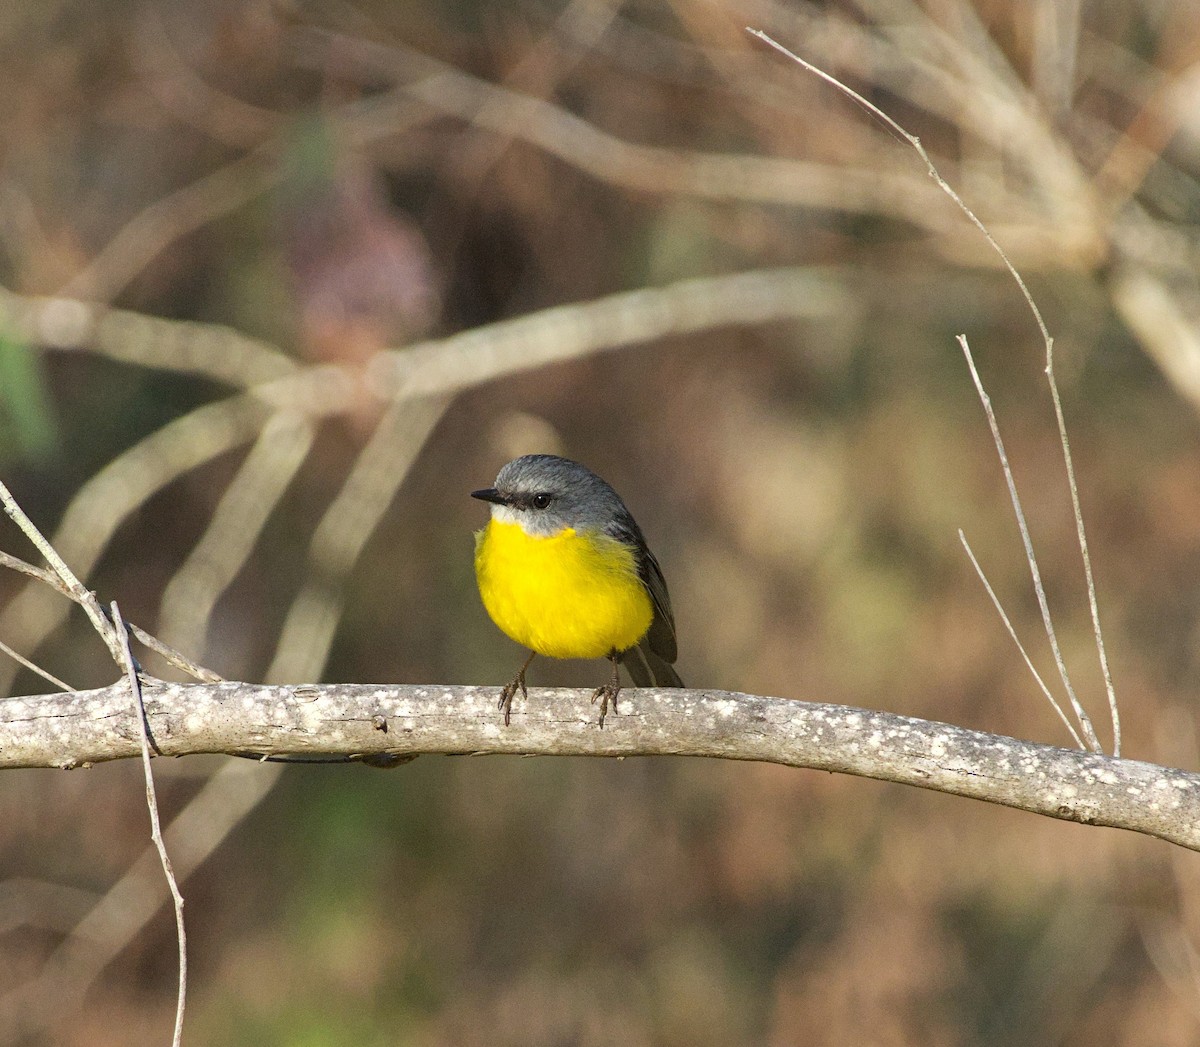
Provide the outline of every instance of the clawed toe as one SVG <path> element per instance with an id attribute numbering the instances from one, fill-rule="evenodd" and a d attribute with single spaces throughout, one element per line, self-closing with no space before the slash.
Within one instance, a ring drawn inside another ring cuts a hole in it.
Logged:
<path id="1" fill-rule="evenodd" d="M 536 653 L 531 651 L 514 679 L 502 689 L 496 707 L 503 712 L 504 725 L 509 727 L 510 723 L 512 701 L 518 688 L 526 699 L 528 698 L 525 679 L 526 672 Z"/>
<path id="2" fill-rule="evenodd" d="M 593 705 L 599 698 L 600 702 L 600 708 L 598 725 L 602 730 L 609 707 L 610 699 L 612 704 L 612 711 L 615 716 L 619 712 L 617 703 L 620 687 L 612 684 L 606 684 L 596 690 L 591 699 Z"/>
<path id="3" fill-rule="evenodd" d="M 512 702 L 518 689 L 527 700 L 528 696 L 523 671 L 516 678 L 502 689 L 496 707 L 503 712 L 505 726 L 510 726 L 511 710 Z"/>

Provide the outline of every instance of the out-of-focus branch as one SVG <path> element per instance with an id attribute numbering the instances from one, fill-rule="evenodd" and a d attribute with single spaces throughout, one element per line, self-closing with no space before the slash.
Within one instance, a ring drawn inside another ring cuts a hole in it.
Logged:
<path id="1" fill-rule="evenodd" d="M 755 271 L 681 281 L 660 289 L 649 288 L 615 294 L 587 302 L 554 307 L 378 357 L 371 363 L 371 377 L 379 382 L 378 394 L 389 399 L 457 392 L 508 375 L 610 349 L 731 326 L 756 325 L 789 320 L 843 318 L 856 308 L 844 285 L 831 270 L 797 267 Z"/>
<path id="2" fill-rule="evenodd" d="M 225 166 L 221 167 L 151 203 L 126 224 L 85 267 L 62 288 L 63 296 L 107 301 L 117 296 L 139 272 L 169 244 L 209 223 L 216 217 L 241 207 L 263 193 L 275 183 L 277 176 L 269 162 L 277 148 L 273 140 Z"/>
<path id="3" fill-rule="evenodd" d="M 299 365 L 275 346 L 222 325 L 172 320 L 127 310 L 109 308 L 67 296 L 23 296 L 0 287 L 0 326 L 23 343 L 57 351 L 84 351 L 132 365 L 192 374 L 238 388 L 251 387 L 297 372 Z"/>
<path id="4" fill-rule="evenodd" d="M 1144 217 L 1121 222 L 1116 230 L 1120 260 L 1109 276 L 1109 288 L 1115 308 L 1163 373 L 1196 410 L 1200 410 L 1200 287 L 1196 275 L 1200 257 L 1194 237 Z"/>
<path id="5" fill-rule="evenodd" d="M 598 179 L 639 192 L 695 196 L 713 200 L 821 207 L 856 213 L 889 213 L 940 235 L 947 229 L 946 212 L 935 204 L 935 191 L 926 180 L 904 173 L 826 165 L 752 154 L 738 155 L 680 151 L 628 142 L 549 102 L 481 80 L 424 54 L 316 29 L 295 30 L 298 60 L 327 64 L 331 40 L 348 76 L 364 70 L 393 77 L 401 83 L 396 89 L 442 115 L 459 118 L 513 140 L 524 141 Z"/>
<path id="6" fill-rule="evenodd" d="M 685 755 L 768 762 L 864 776 L 992 802 L 1064 820 L 1130 829 L 1200 851 L 1200 774 L 1035 743 L 879 711 L 719 691 L 627 689 L 618 715 L 598 729 L 588 690 L 532 689 L 505 729 L 495 711 L 496 688 L 443 685 L 331 685 L 296 687 L 236 683 L 183 685 L 144 679 L 142 700 L 158 749 L 165 755 L 220 752 L 283 755 L 535 754 L 604 756 Z M 135 757 L 140 751 L 125 680 L 105 689 L 11 700 L 0 706 L 0 767 L 76 767 L 96 761 Z"/>
<path id="7" fill-rule="evenodd" d="M 283 177 L 283 167 L 277 162 L 283 147 L 277 135 L 266 138 L 240 157 L 151 202 L 128 220 L 93 258 L 61 290 L 66 299 L 76 297 L 106 302 L 112 300 L 170 244 L 227 214 L 238 210 L 277 185 Z M 370 105 L 351 103 L 329 116 L 341 129 L 348 143 L 360 147 L 381 138 L 392 138 L 428 119 L 428 110 L 416 112 L 419 107 L 401 93 L 384 99 L 374 99 Z"/>
<path id="8" fill-rule="evenodd" d="M 218 141 L 234 147 L 251 148 L 276 133 L 288 117 L 284 114 L 258 106 L 212 86 L 192 67 L 176 47 L 162 10 L 153 5 L 147 5 L 140 13 L 138 30 L 131 56 L 147 89 L 163 108 L 182 121 L 203 131 Z"/>
<path id="9" fill-rule="evenodd" d="M 428 437 L 449 404 L 448 397 L 432 397 L 412 402 L 396 402 L 389 407 L 357 459 L 338 494 L 325 513 L 312 538 L 308 552 L 304 585 L 290 606 L 266 679 L 274 683 L 319 678 L 325 667 L 343 607 L 343 587 L 348 576 Z"/>
<path id="10" fill-rule="evenodd" d="M 207 629 L 216 603 L 246 563 L 269 518 L 307 456 L 315 436 L 314 426 L 305 418 L 283 410 L 271 418 L 217 504 L 206 529 L 164 591 L 160 606 L 159 631 L 171 645 L 198 653 L 205 650 Z"/>
<path id="11" fill-rule="evenodd" d="M 110 310 L 104 318 L 118 317 L 123 339 L 113 338 L 113 354 L 151 366 L 194 371 L 233 382 L 241 364 L 261 382 L 237 381 L 246 391 L 202 406 L 151 433 L 95 474 L 71 501 L 52 543 L 77 573 L 87 578 L 121 523 L 164 486 L 183 475 L 256 439 L 272 417 L 281 412 L 313 421 L 353 409 L 364 389 L 384 403 L 451 394 L 507 375 L 634 344 L 728 327 L 794 320 L 812 320 L 850 316 L 855 307 L 836 271 L 802 267 L 745 271 L 611 295 L 586 302 L 552 308 L 376 356 L 367 366 L 365 386 L 356 369 L 335 365 L 293 366 L 275 349 L 222 328 Z M 0 612 L 0 632 L 17 648 L 31 653 L 64 618 L 68 607 L 40 586 L 30 584 Z M 84 319 L 66 345 L 82 344 L 93 307 L 70 299 L 29 299 L 7 292 L 0 294 L 0 307 L 26 320 L 26 333 L 44 332 L 44 321 L 34 322 L 40 308 L 66 315 L 76 306 Z M 9 689 L 14 671 L 10 664 L 0 662 L 0 694 Z M 181 362 L 171 350 L 174 344 L 190 347 Z M 207 345 L 216 350 L 211 358 L 200 350 Z"/>

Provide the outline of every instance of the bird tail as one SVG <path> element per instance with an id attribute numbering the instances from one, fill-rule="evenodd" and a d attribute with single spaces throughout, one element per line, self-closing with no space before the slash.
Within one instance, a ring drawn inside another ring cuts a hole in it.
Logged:
<path id="1" fill-rule="evenodd" d="M 676 687 L 681 688 L 685 686 L 672 665 L 646 646 L 638 645 L 620 653 L 620 657 L 636 687 Z"/>

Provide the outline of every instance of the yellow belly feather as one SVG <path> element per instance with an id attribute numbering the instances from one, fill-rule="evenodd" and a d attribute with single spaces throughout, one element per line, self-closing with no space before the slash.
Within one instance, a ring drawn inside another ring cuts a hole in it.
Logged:
<path id="1" fill-rule="evenodd" d="M 653 617 L 653 605 L 638 575 L 634 553 L 624 544 L 605 535 L 581 534 L 570 528 L 550 537 L 528 536 L 519 524 L 493 521 L 476 534 L 475 566 L 482 603 L 497 626 L 514 641 L 538 653 L 559 658 L 597 658 L 632 647 L 647 633 Z"/>

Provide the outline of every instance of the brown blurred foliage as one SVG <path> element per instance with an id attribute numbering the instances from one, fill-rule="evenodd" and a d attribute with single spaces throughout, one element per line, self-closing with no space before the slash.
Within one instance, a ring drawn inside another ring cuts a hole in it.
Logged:
<path id="1" fill-rule="evenodd" d="M 1199 23 L 1190 4 L 869 0 L 822 4 L 743 0 L 404 3 L 56 0 L 0 10 L 0 277 L 17 296 L 64 295 L 187 324 L 218 323 L 253 339 L 265 375 L 325 362 L 364 374 L 338 411 L 249 432 L 137 497 L 127 490 L 160 456 L 70 515 L 108 463 L 238 387 L 217 346 L 199 367 L 120 361 L 87 336 L 59 336 L 75 313 L 60 304 L 39 336 L 0 329 L 0 444 L 6 477 L 28 513 L 76 549 L 107 528 L 86 581 L 138 623 L 188 636 L 190 654 L 230 678 L 287 677 L 297 593 L 323 593 L 338 630 L 314 671 L 339 680 L 502 682 L 519 654 L 488 622 L 474 593 L 470 536 L 483 517 L 467 496 L 519 451 L 557 450 L 588 463 L 622 492 L 662 561 L 678 616 L 682 675 L 690 684 L 861 705 L 1065 744 L 962 553 L 955 530 L 964 528 L 1042 671 L 1052 674 L 995 454 L 953 335 L 967 332 L 1002 422 L 1076 686 L 1106 738 L 1104 703 L 1037 331 L 1022 300 L 977 233 L 930 183 L 916 157 L 856 106 L 746 36 L 753 24 L 864 92 L 912 130 L 1025 273 L 1057 339 L 1057 356 L 1129 756 L 1194 768 L 1200 506 L 1196 222 L 1200 220 Z M 1160 843 L 861 780 L 719 762 L 425 758 L 387 774 L 364 768 L 292 768 L 184 885 L 193 965 L 186 1042 L 231 1044 L 1184 1045 L 1200 1042 L 1200 875 L 1195 858 Z M 371 393 L 370 362 L 386 349 L 629 288 L 778 265 L 813 266 L 834 289 L 823 319 L 713 330 L 511 375 L 417 410 L 390 413 Z M 81 914 L 108 891 L 149 842 L 139 767 L 6 774 L 0 782 L 0 1002 L 32 984 Z M 174 1000 L 173 922 L 166 906 L 100 970 L 86 995 L 37 1029 L 0 1028 L 0 1042 L 146 1045 L 166 1042 Z M 79 687 L 109 680 L 112 667 L 74 617 L 28 653 Z M 362 480 L 381 514 L 326 558 L 311 543 L 370 445 L 378 461 Z M 217 763 L 156 761 L 164 820 L 186 807 Z M 534 682 L 593 685 L 604 666 L 540 663 Z M 212 622 L 180 619 L 170 586 L 188 608 L 207 592 Z M 12 694 L 45 686 L 23 672 Z"/>

